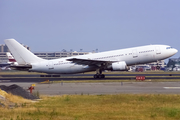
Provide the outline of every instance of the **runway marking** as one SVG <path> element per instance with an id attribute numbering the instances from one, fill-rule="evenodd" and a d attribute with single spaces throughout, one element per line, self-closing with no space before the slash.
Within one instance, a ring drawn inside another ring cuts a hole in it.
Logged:
<path id="1" fill-rule="evenodd" d="M 0 80 L 0 84 L 2 82 L 10 82 L 12 80 Z"/>
<path id="2" fill-rule="evenodd" d="M 180 89 L 180 87 L 162 87 L 165 89 Z"/>

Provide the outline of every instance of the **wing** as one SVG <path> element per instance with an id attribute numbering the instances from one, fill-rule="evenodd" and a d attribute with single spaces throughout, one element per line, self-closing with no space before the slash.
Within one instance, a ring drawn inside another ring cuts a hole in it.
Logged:
<path id="1" fill-rule="evenodd" d="M 106 61 L 98 60 L 84 59 L 74 58 L 70 58 L 72 59 L 67 59 L 68 61 L 72 61 L 74 63 L 82 65 L 96 66 L 101 67 L 102 66 L 106 66 L 116 61 Z"/>

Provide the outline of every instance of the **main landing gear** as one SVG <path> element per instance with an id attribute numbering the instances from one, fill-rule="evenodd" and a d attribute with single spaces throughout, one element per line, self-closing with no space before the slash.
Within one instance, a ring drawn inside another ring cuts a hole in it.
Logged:
<path id="1" fill-rule="evenodd" d="M 105 75 L 103 74 L 95 74 L 94 77 L 96 79 L 101 78 L 99 79 L 104 78 L 105 78 Z"/>
<path id="2" fill-rule="evenodd" d="M 102 74 L 102 70 L 101 69 L 97 69 L 96 72 L 95 76 L 94 74 L 94 79 L 96 79 L 100 78 L 101 79 L 106 77 L 104 76 L 106 75 Z"/>

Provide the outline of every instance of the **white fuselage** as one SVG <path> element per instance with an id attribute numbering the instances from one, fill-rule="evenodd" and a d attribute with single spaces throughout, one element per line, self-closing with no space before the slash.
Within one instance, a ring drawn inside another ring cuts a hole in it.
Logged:
<path id="1" fill-rule="evenodd" d="M 125 62 L 127 65 L 128 66 L 140 64 L 150 63 L 151 62 L 155 62 L 159 60 L 165 59 L 172 56 L 176 53 L 177 53 L 177 50 L 166 45 L 148 45 L 146 46 L 136 47 L 124 49 L 109 51 L 105 52 L 95 53 L 85 55 L 69 57 L 65 58 L 61 58 L 52 60 L 46 60 L 38 62 L 35 62 L 31 63 L 32 67 L 32 69 L 30 69 L 30 71 L 41 72 L 49 73 L 64 74 L 78 73 L 92 71 L 98 69 L 92 66 L 77 64 L 70 61 L 67 61 L 67 59 L 75 58 L 82 59 L 105 61 L 113 61 L 111 62 L 125 61 Z"/>

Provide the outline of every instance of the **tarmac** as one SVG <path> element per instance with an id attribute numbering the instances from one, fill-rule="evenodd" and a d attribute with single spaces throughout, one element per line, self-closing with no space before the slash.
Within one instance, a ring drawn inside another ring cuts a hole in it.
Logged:
<path id="1" fill-rule="evenodd" d="M 54 81 L 79 81 L 77 80 L 85 81 L 92 80 L 96 80 L 98 79 L 94 79 L 93 76 L 95 74 L 74 74 L 56 75 L 50 74 L 46 75 L 32 74 L 13 74 L 9 74 L 3 75 L 4 74 L 0 75 L 0 83 L 3 82 L 36 82 L 34 83 L 42 82 L 47 80 Z M 152 80 L 157 79 L 163 79 L 168 81 L 173 79 L 174 80 L 179 80 L 180 78 L 180 74 L 174 73 L 164 73 L 152 74 L 154 73 L 146 74 L 142 74 L 138 73 L 134 74 L 129 73 L 127 74 L 116 74 L 110 73 L 112 74 L 105 74 L 106 76 L 107 77 L 100 80 L 135 80 L 136 78 L 136 76 L 145 76 L 145 77 L 147 80 L 152 79 Z"/>
<path id="2" fill-rule="evenodd" d="M 18 74 L 14 75 L 12 74 L 4 75 L 0 75 L 0 85 L 4 85 L 9 86 L 15 84 L 20 86 L 27 90 L 32 84 L 36 84 L 35 85 L 33 92 L 39 92 L 40 95 L 49 95 L 80 94 L 98 94 L 151 94 L 180 94 L 180 83 L 179 81 L 180 77 L 180 73 L 170 73 L 148 74 L 140 74 L 138 73 L 134 74 L 128 73 L 130 74 L 115 74 L 111 73 L 113 74 L 106 74 L 107 78 L 100 80 L 98 78 L 98 83 L 95 78 L 94 80 L 93 78 L 93 74 L 84 74 L 62 75 L 64 76 L 58 75 L 48 75 L 44 76 L 40 75 L 36 75 L 24 74 L 25 75 Z M 146 76 L 146 80 L 144 81 L 135 81 L 136 77 L 137 76 Z M 164 79 L 162 80 L 166 82 L 155 81 L 152 79 Z M 93 80 L 96 82 L 85 82 L 89 80 Z M 111 82 L 111 80 L 117 80 L 117 82 Z M 42 82 L 45 81 L 48 80 L 51 82 Z M 103 82 L 107 80 L 109 81 L 107 82 Z M 171 81 L 173 80 L 174 82 Z"/>
<path id="3" fill-rule="evenodd" d="M 180 82 L 155 82 L 145 81 L 147 82 L 141 81 L 143 82 L 103 82 L 91 83 L 75 82 L 69 83 L 65 82 L 53 83 L 36 83 L 33 92 L 39 92 L 40 95 L 62 95 L 66 94 L 70 95 L 77 94 L 83 95 L 82 94 L 92 95 L 111 94 L 180 94 Z M 28 89 L 34 83 L 28 82 L 1 82 L 0 85 L 4 85 L 9 86 L 13 84 L 16 84 L 24 88 L 24 89 Z"/>

